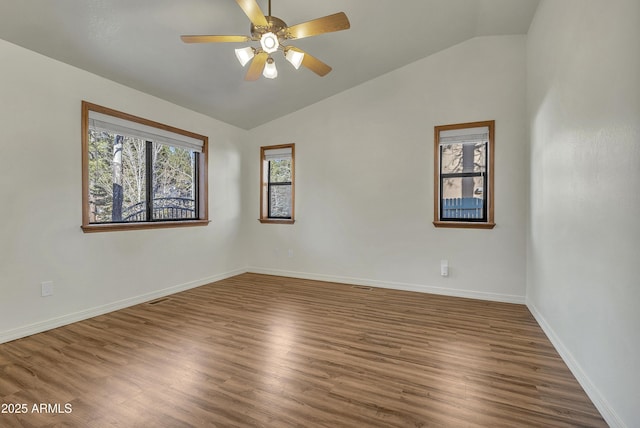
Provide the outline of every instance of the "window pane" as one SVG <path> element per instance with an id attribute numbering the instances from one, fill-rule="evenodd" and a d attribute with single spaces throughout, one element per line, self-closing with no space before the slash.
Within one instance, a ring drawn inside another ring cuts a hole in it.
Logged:
<path id="1" fill-rule="evenodd" d="M 464 178 L 444 178 L 442 181 L 442 193 L 443 197 L 441 202 L 443 219 L 482 219 L 483 215 L 484 201 L 485 197 L 484 192 L 484 177 L 466 177 Z"/>
<path id="2" fill-rule="evenodd" d="M 487 142 L 481 142 L 479 143 L 464 143 L 446 144 L 441 146 L 441 172 L 444 174 L 470 172 L 485 172 L 486 168 L 486 152 Z"/>
<path id="3" fill-rule="evenodd" d="M 146 220 L 145 199 L 146 178 L 145 173 L 145 142 L 139 139 L 122 136 L 107 132 L 99 132 L 91 130 L 89 134 L 89 207 L 90 223 L 125 222 L 142 221 Z"/>
<path id="4" fill-rule="evenodd" d="M 276 218 L 291 218 L 291 195 L 292 185 L 270 185 L 270 204 L 269 217 Z"/>
<path id="5" fill-rule="evenodd" d="M 287 182 L 291 182 L 291 158 L 287 159 L 275 160 L 269 161 L 270 173 L 269 182 L 272 183 Z"/>
<path id="6" fill-rule="evenodd" d="M 457 177 L 453 178 L 442 178 L 442 198 L 445 199 L 471 197 L 482 198 L 484 190 L 484 177 L 466 177 L 464 178 Z"/>
<path id="7" fill-rule="evenodd" d="M 152 186 L 153 202 L 153 220 L 190 219 L 197 218 L 195 207 L 196 185 L 196 164 L 197 154 L 187 149 L 154 143 L 152 147 L 153 169 L 153 182 Z"/>

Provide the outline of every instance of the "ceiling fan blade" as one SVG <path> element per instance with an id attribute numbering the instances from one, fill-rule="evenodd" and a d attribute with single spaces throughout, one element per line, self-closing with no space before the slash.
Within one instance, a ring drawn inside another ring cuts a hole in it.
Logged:
<path id="1" fill-rule="evenodd" d="M 302 66 L 306 67 L 318 75 L 322 77 L 329 73 L 332 69 L 330 66 L 315 57 L 312 56 L 306 52 L 296 47 L 291 46 L 286 48 L 305 54 L 302 61 Z"/>
<path id="2" fill-rule="evenodd" d="M 247 36 L 209 35 L 182 35 L 181 38 L 183 42 L 188 43 L 202 43 L 225 42 L 244 42 L 251 41 L 251 38 Z"/>
<path id="3" fill-rule="evenodd" d="M 336 31 L 346 30 L 350 28 L 350 23 L 345 13 L 343 11 L 335 14 L 312 20 L 289 27 L 286 29 L 287 39 L 298 39 Z"/>
<path id="4" fill-rule="evenodd" d="M 245 77 L 245 80 L 250 81 L 254 81 L 258 79 L 263 71 L 265 65 L 269 55 L 265 52 L 261 52 L 256 54 L 249 68 Z"/>
<path id="5" fill-rule="evenodd" d="M 242 9 L 245 13 L 251 22 L 256 26 L 268 26 L 267 20 L 256 1 L 257 0 L 236 0 L 238 4 Z"/>

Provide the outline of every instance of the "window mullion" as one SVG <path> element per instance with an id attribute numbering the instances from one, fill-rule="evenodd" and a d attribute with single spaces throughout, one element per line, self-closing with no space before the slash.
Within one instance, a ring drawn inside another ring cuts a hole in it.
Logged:
<path id="1" fill-rule="evenodd" d="M 267 218 L 271 218 L 272 215 L 271 210 L 271 179 L 271 160 L 266 163 L 268 164 L 267 187 Z"/>
<path id="2" fill-rule="evenodd" d="M 485 143 L 485 158 L 484 162 L 485 166 L 483 174 L 483 218 L 488 220 L 488 205 L 489 197 L 488 192 L 489 194 L 488 183 L 488 168 L 492 166 L 488 163 L 489 148 L 487 143 Z"/>
<path id="3" fill-rule="evenodd" d="M 146 141 L 145 159 L 146 177 L 146 184 L 145 188 L 146 198 L 146 215 L 147 221 L 152 221 L 153 211 L 153 142 L 149 141 Z"/>
<path id="4" fill-rule="evenodd" d="M 193 192 L 194 196 L 194 217 L 199 219 L 200 215 L 200 183 L 198 179 L 200 172 L 200 167 L 199 163 L 200 159 L 200 153 L 195 152 L 194 155 L 194 188 Z"/>
<path id="5" fill-rule="evenodd" d="M 443 173 L 440 175 L 444 178 L 453 178 L 478 177 L 482 177 L 486 174 L 483 172 L 468 172 L 466 173 Z"/>

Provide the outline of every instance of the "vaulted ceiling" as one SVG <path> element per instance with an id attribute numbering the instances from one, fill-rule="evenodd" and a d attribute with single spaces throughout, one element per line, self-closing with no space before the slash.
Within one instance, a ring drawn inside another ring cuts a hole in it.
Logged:
<path id="1" fill-rule="evenodd" d="M 321 0 L 272 0 L 272 14 L 291 25 L 342 11 L 350 18 L 351 29 L 298 40 L 292 43 L 332 66 L 334 70 L 323 78 L 306 69 L 295 70 L 279 53 L 274 55 L 280 76 L 273 80 L 262 78 L 254 82 L 244 81 L 245 71 L 235 58 L 234 49 L 256 43 L 185 44 L 179 39 L 182 34 L 250 35 L 250 21 L 234 0 L 3 0 L 0 17 L 0 38 L 47 56 L 242 128 L 249 129 L 292 112 L 417 60 L 477 36 L 526 34 L 539 0 Z M 267 0 L 257 0 L 266 16 L 268 10 Z"/>

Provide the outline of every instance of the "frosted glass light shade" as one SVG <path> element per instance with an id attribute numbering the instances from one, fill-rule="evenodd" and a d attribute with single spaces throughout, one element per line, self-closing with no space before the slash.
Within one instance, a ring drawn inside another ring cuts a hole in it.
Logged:
<path id="1" fill-rule="evenodd" d="M 276 51 L 279 46 L 279 42 L 278 38 L 275 34 L 271 32 L 267 32 L 262 35 L 260 41 L 263 50 L 268 53 L 272 53 Z"/>
<path id="2" fill-rule="evenodd" d="M 297 69 L 300 67 L 304 58 L 304 53 L 297 51 L 293 49 L 288 49 L 285 55 L 286 60 L 289 62 Z"/>
<path id="3" fill-rule="evenodd" d="M 265 78 L 274 79 L 278 76 L 277 68 L 276 67 L 273 59 L 272 58 L 268 58 L 267 63 L 266 63 L 263 71 L 263 75 Z"/>
<path id="4" fill-rule="evenodd" d="M 249 47 L 244 47 L 246 48 L 235 49 L 235 53 L 237 58 L 243 67 L 254 57 L 254 52 L 253 48 Z"/>

